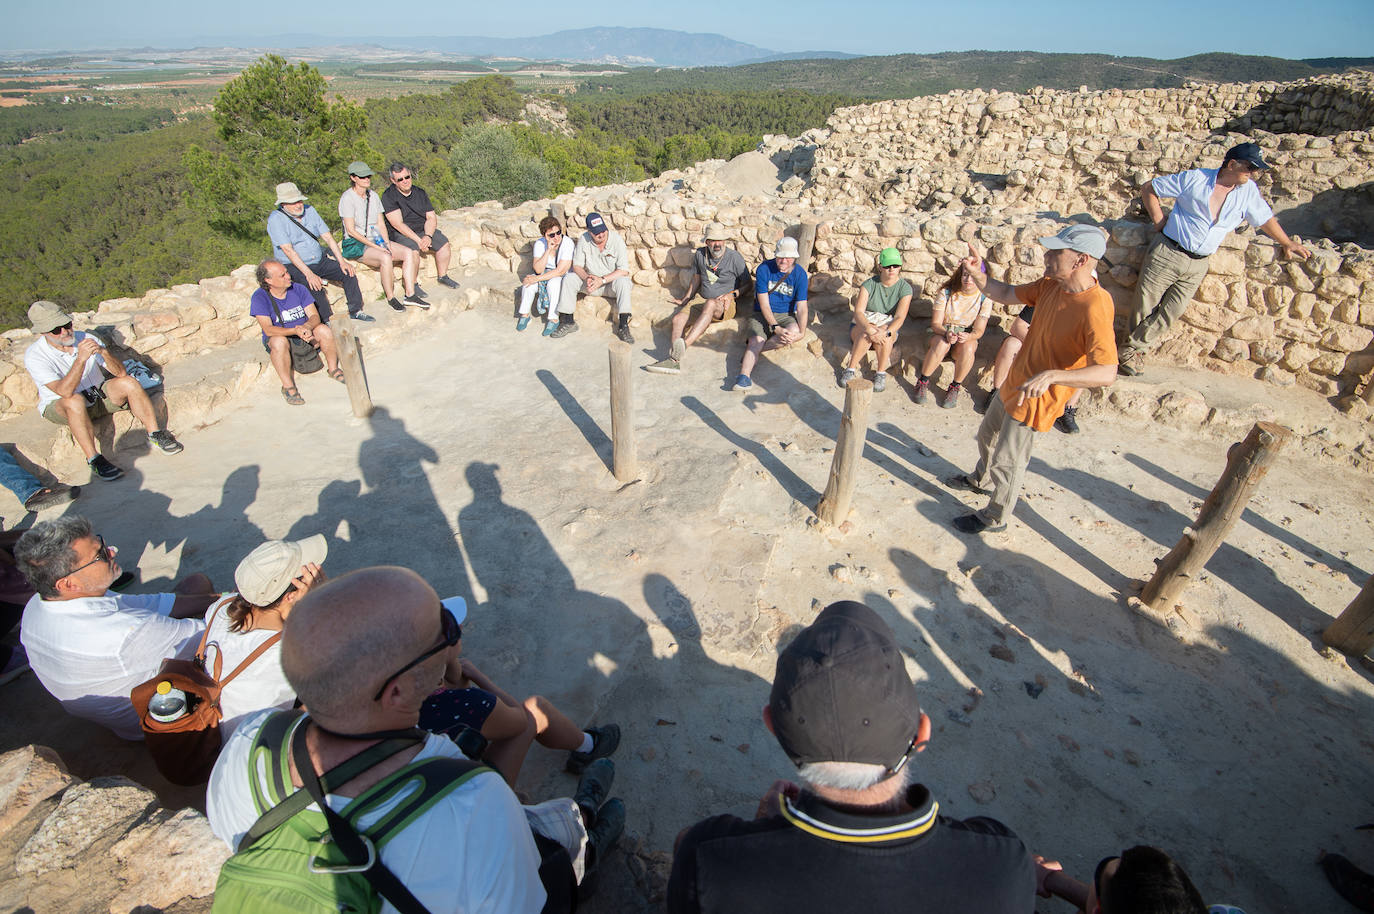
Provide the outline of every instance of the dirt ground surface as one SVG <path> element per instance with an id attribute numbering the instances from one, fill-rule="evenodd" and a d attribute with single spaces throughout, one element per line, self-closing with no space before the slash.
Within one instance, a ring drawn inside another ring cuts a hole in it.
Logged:
<path id="1" fill-rule="evenodd" d="M 389 562 L 417 569 L 440 593 L 469 599 L 465 654 L 513 694 L 546 694 L 576 720 L 621 724 L 615 793 L 629 804 L 628 834 L 608 863 L 592 912 L 655 910 L 678 830 L 719 811 L 751 817 L 760 794 L 791 767 L 760 721 L 778 647 L 832 600 L 863 599 L 893 626 L 936 732 L 916 765 L 948 816 L 993 815 L 1083 879 L 1099 858 L 1140 842 L 1161 845 L 1183 862 L 1208 899 L 1270 914 L 1343 909 L 1314 864 L 1320 848 L 1340 852 L 1374 870 L 1374 840 L 1352 829 L 1374 819 L 1369 793 L 1374 675 L 1321 648 L 1320 633 L 1374 572 L 1368 474 L 1292 452 L 1283 457 L 1167 627 L 1131 611 L 1124 600 L 1177 540 L 1223 469 L 1229 440 L 1140 422 L 1089 403 L 1081 413 L 1082 435 L 1042 434 L 1009 532 L 980 539 L 954 533 L 948 522 L 980 501 L 945 489 L 940 479 L 974 466 L 976 414 L 912 404 L 905 381 L 875 396 L 849 531 L 812 522 L 830 465 L 843 399 L 833 364 L 802 351 L 765 357 L 749 393 L 730 390 L 741 347 L 734 333 L 716 332 L 688 353 L 679 377 L 634 372 L 639 479 L 623 486 L 610 474 L 609 323 L 590 321 L 564 341 L 516 333 L 503 305 L 463 312 L 405 315 L 407 342 L 366 348 L 375 414 L 352 419 L 344 389 L 320 374 L 302 380 L 305 408 L 285 406 L 271 377 L 207 428 L 178 428 L 184 455 L 120 455 L 130 473 L 117 483 L 92 483 L 69 509 L 87 514 L 149 591 L 199 569 L 227 588 L 238 560 L 264 539 L 327 535 L 329 573 Z M 0 750 L 34 742 L 54 746 L 77 775 L 130 773 L 174 806 L 203 803 L 197 791 L 167 786 L 135 746 L 69 719 L 29 675 L 5 687 Z M 1284 409 L 1331 409 L 1311 394 L 1277 398 L 1266 384 L 1194 375 L 1192 388 Z M 535 800 L 573 792 L 561 755 L 534 747 L 518 787 Z M 663 357 L 667 332 L 638 323 L 637 366 Z"/>

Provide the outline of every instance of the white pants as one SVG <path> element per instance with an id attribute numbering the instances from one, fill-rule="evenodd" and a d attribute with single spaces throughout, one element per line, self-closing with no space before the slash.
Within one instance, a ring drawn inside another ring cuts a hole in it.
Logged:
<path id="1" fill-rule="evenodd" d="M 557 276 L 544 281 L 547 285 L 549 301 L 549 319 L 553 320 L 558 309 L 561 289 L 564 276 Z M 533 305 L 537 298 L 538 283 L 532 283 L 527 285 L 522 285 L 519 313 L 522 317 L 530 315 Z"/>

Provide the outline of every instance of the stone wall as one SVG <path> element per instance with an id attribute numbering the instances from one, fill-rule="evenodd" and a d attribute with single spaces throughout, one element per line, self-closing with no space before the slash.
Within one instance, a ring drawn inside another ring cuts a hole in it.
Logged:
<path id="1" fill-rule="evenodd" d="M 995 276 L 1019 283 L 1041 275 L 1037 236 L 1056 230 L 1066 217 L 1100 224 L 1112 235 L 1103 282 L 1124 314 L 1150 234 L 1130 211 L 1139 184 L 1153 175 L 1220 161 L 1221 153 L 1248 129 L 1276 165 L 1265 189 L 1287 224 L 1306 215 L 1338 236 L 1371 231 L 1368 206 L 1355 206 L 1374 184 L 1374 75 L 1356 74 L 1285 84 L 1198 86 L 1169 90 L 996 93 L 969 91 L 837 110 L 826 127 L 792 140 L 768 136 L 746 169 L 715 160 L 640 183 L 587 189 L 509 209 L 491 203 L 441 214 L 440 225 L 455 245 L 454 272 L 488 268 L 517 274 L 528 271 L 537 221 L 554 206 L 564 209 L 574 231 L 594 208 L 607 216 L 629 245 L 641 316 L 658 319 L 691 279 L 691 255 L 709 221 L 725 223 L 751 266 L 770 256 L 774 242 L 807 222 L 817 222 L 811 302 L 821 320 L 839 320 L 882 247 L 896 246 L 906 257 L 905 274 L 921 290 L 915 314 L 928 317 L 931 299 L 970 240 L 986 251 Z M 1311 388 L 1327 396 L 1351 393 L 1374 365 L 1374 243 L 1305 239 L 1315 255 L 1305 263 L 1282 261 L 1268 238 L 1248 230 L 1227 237 L 1181 326 L 1155 357 Z M 190 358 L 257 335 L 246 305 L 254 286 L 251 265 L 228 275 L 104 303 L 76 322 L 160 365 Z M 0 335 L 0 418 L 32 409 L 37 394 L 21 363 L 32 334 L 18 329 Z M 739 191 L 738 176 L 772 162 L 768 186 Z M 359 270 L 367 298 L 379 294 L 376 274 Z M 1278 135 L 1257 129 L 1260 124 L 1313 131 Z M 470 307 L 477 290 L 462 291 Z"/>

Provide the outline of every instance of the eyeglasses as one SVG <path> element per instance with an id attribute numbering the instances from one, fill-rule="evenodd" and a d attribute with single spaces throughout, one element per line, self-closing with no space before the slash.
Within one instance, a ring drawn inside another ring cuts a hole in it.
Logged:
<path id="1" fill-rule="evenodd" d="M 442 639 L 441 643 L 423 653 L 388 677 L 374 696 L 374 701 L 380 701 L 388 686 L 399 677 L 421 663 L 444 650 L 456 644 L 461 638 L 461 625 L 456 619 L 448 608 L 441 606 L 440 615 L 442 634 Z"/>
<path id="2" fill-rule="evenodd" d="M 1093 879 L 1093 885 L 1097 896 L 1100 901 L 1103 893 L 1103 889 L 1101 883 L 1101 879 L 1108 864 L 1115 860 L 1121 859 L 1116 855 L 1105 857 L 1098 863 L 1095 869 Z"/>
<path id="3" fill-rule="evenodd" d="M 918 727 L 918 732 L 913 737 L 902 757 L 896 764 L 888 769 L 889 776 L 897 774 L 909 761 L 912 754 L 916 749 L 920 738 L 920 731 Z"/>
<path id="4" fill-rule="evenodd" d="M 111 547 L 107 547 L 103 539 L 100 535 L 96 535 L 99 546 L 93 559 L 70 571 L 62 577 L 69 577 L 93 565 L 103 562 L 109 564 L 113 562 L 114 554 L 114 549 Z"/>
<path id="5" fill-rule="evenodd" d="M 69 322 L 66 324 L 54 328 L 48 332 L 55 335 L 59 335 L 73 328 L 73 323 Z"/>

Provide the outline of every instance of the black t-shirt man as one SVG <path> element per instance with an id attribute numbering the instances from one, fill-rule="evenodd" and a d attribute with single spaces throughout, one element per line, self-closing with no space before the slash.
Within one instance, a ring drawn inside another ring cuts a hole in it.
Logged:
<path id="1" fill-rule="evenodd" d="M 401 218 L 406 227 L 417 235 L 423 235 L 427 214 L 434 209 L 425 190 L 418 187 L 413 188 L 408 196 L 401 193 L 394 184 L 386 189 L 381 196 L 384 215 L 397 210 L 401 211 Z"/>

